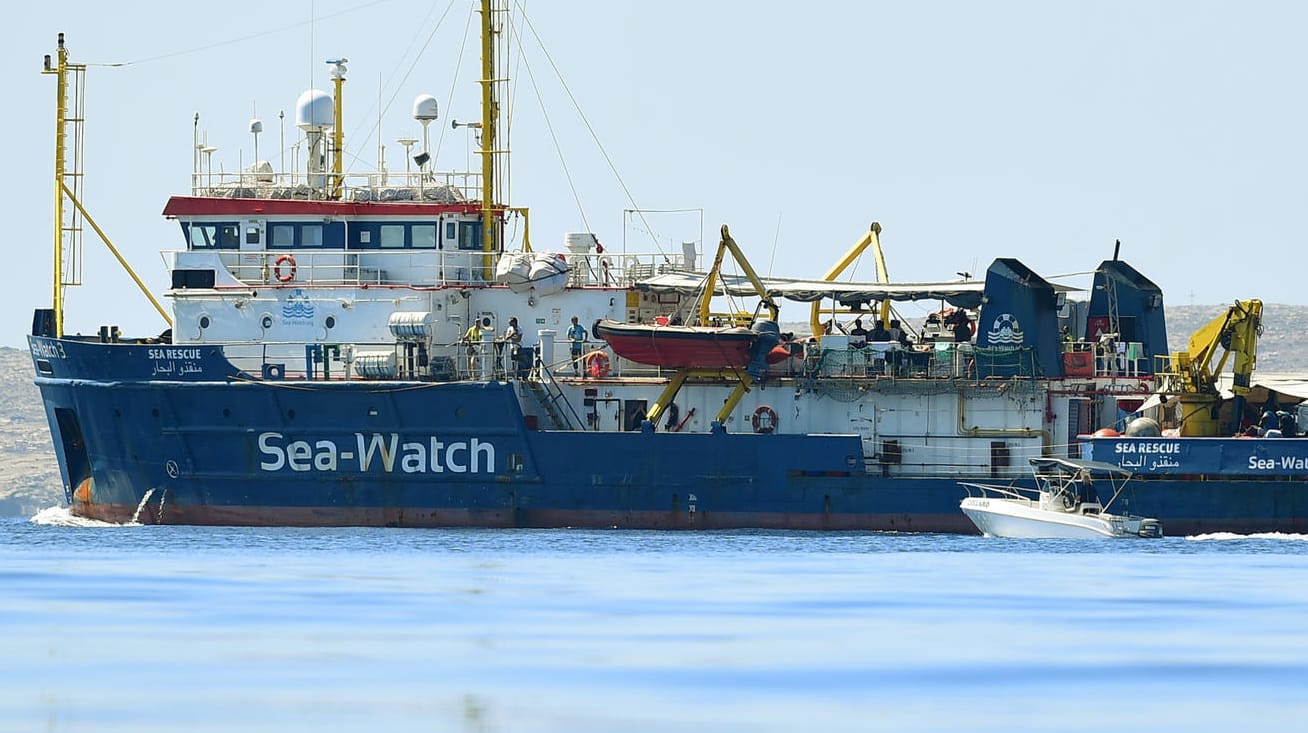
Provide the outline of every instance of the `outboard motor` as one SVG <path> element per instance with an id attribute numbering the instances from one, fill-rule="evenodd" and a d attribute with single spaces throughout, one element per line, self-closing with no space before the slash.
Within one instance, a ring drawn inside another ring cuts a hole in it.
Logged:
<path id="1" fill-rule="evenodd" d="M 773 320 L 760 318 L 752 324 L 751 330 L 758 335 L 749 350 L 750 361 L 746 370 L 750 377 L 756 381 L 763 382 L 768 368 L 768 354 L 781 342 L 779 326 Z"/>

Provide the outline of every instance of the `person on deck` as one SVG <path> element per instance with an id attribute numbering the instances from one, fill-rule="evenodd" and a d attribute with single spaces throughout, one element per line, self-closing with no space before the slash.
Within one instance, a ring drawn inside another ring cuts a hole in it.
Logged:
<path id="1" fill-rule="evenodd" d="M 1294 415 L 1287 411 L 1279 411 L 1277 414 L 1279 428 L 1283 437 L 1288 438 L 1298 437 L 1299 432 L 1296 419 Z"/>
<path id="2" fill-rule="evenodd" d="M 578 316 L 571 316 L 571 324 L 567 333 L 570 344 L 570 353 L 574 376 L 586 377 L 585 371 L 582 367 L 582 356 L 585 343 L 588 338 L 587 330 L 579 324 Z"/>
<path id="3" fill-rule="evenodd" d="M 890 320 L 890 327 L 888 332 L 890 341 L 898 342 L 903 347 L 907 348 L 910 344 L 910 340 L 907 334 L 902 328 L 899 320 Z"/>
<path id="4" fill-rule="evenodd" d="M 1258 426 L 1264 435 L 1267 431 L 1274 428 L 1279 429 L 1279 422 L 1275 410 L 1267 409 L 1263 413 L 1258 424 Z"/>
<path id="5" fill-rule="evenodd" d="M 861 318 L 856 318 L 854 322 L 854 327 L 847 333 L 850 337 L 849 342 L 849 346 L 860 348 L 864 346 L 868 339 L 868 331 L 863 327 Z"/>
<path id="6" fill-rule="evenodd" d="M 871 342 L 887 342 L 893 340 L 891 332 L 887 329 L 878 317 L 873 328 L 868 337 Z"/>
<path id="7" fill-rule="evenodd" d="M 946 324 L 950 325 L 956 343 L 964 343 L 971 340 L 972 333 L 972 329 L 970 321 L 965 310 L 958 308 L 951 313 L 946 320 Z"/>
<path id="8" fill-rule="evenodd" d="M 482 338 L 482 333 L 478 321 L 475 319 L 463 335 L 462 340 L 465 345 L 465 351 L 468 357 L 468 367 L 470 372 L 475 371 L 478 366 L 478 360 L 477 358 Z"/>
<path id="9" fill-rule="evenodd" d="M 495 345 L 496 357 L 496 369 L 507 372 L 512 370 L 506 368 L 504 352 L 507 345 L 509 351 L 508 358 L 516 363 L 518 347 L 522 339 L 522 335 L 516 317 L 511 317 L 502 337 Z"/>

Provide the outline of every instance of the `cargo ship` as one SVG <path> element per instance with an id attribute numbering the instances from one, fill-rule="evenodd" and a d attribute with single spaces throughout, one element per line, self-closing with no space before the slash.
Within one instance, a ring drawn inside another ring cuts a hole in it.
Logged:
<path id="1" fill-rule="evenodd" d="M 306 151 L 304 170 L 283 171 L 260 159 L 235 174 L 202 173 L 197 153 L 189 192 L 169 199 L 162 213 L 179 226 L 179 240 L 163 253 L 171 274 L 166 309 L 149 293 L 166 324 L 157 334 L 129 335 L 107 322 L 85 337 L 65 330 L 66 270 L 83 228 L 102 234 L 78 195 L 82 114 L 75 94 L 84 66 L 71 62 L 62 34 L 44 69 L 58 83 L 54 303 L 35 311 L 29 345 L 70 509 L 76 515 L 109 521 L 172 524 L 811 529 L 976 532 L 959 508 L 960 481 L 1020 480 L 1031 457 L 1168 459 L 1145 468 L 1127 509 L 1162 520 L 1169 532 L 1302 530 L 1308 508 L 1303 460 L 1258 454 L 1283 470 L 1247 474 L 1224 463 L 1231 438 L 1094 436 L 1101 427 L 1124 427 L 1167 382 L 1167 338 L 1161 290 L 1115 254 L 1096 266 L 1088 293 L 1044 278 L 1013 257 L 996 258 L 981 278 L 889 283 L 875 222 L 821 279 L 759 277 L 724 225 L 711 258 L 696 241 L 677 251 L 611 251 L 591 232 L 561 232 L 548 249 L 527 241 L 529 210 L 503 202 L 500 102 L 508 84 L 498 40 L 507 10 L 482 0 L 480 171 L 437 171 L 424 149 L 405 172 L 344 170 L 344 59 L 328 60 L 334 89 L 300 94 L 295 117 Z M 869 248 L 878 255 L 879 282 L 839 280 L 849 263 Z M 941 309 L 919 325 L 900 327 L 897 303 L 937 302 Z M 415 99 L 413 118 L 424 127 L 440 117 L 433 97 Z M 807 315 L 807 328 L 782 332 L 781 308 Z M 1293 440 L 1275 447 L 1302 456 Z M 726 274 L 728 256 L 744 275 Z"/>

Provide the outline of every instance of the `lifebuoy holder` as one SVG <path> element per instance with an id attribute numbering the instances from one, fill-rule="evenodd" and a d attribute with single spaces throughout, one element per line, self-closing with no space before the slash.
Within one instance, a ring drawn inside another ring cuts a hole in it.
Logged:
<path id="1" fill-rule="evenodd" d="M 603 378 L 609 375 L 611 367 L 611 362 L 609 357 L 603 350 L 596 350 L 588 353 L 584 358 L 584 367 L 587 374 L 594 378 Z"/>
<path id="2" fill-rule="evenodd" d="M 753 413 L 751 421 L 753 432 L 760 434 L 765 434 L 774 432 L 778 425 L 778 414 L 771 406 L 765 405 L 760 405 Z"/>
<path id="3" fill-rule="evenodd" d="M 293 256 L 289 254 L 283 254 L 278 257 L 275 262 L 273 272 L 274 276 L 279 282 L 286 283 L 291 281 L 295 278 L 297 270 L 296 262 Z M 283 264 L 287 266 L 286 272 L 282 270 Z"/>

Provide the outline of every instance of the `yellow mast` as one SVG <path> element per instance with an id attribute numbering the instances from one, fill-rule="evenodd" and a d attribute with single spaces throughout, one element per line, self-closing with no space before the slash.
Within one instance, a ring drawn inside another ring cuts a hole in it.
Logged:
<path id="1" fill-rule="evenodd" d="M 56 337 L 63 337 L 63 243 L 65 155 L 66 134 L 68 53 L 65 45 L 63 33 L 58 33 L 56 60 L 55 67 L 51 68 L 51 58 L 48 54 L 45 58 L 43 73 L 56 75 L 56 134 L 54 180 L 54 225 L 53 306 Z"/>
<path id="2" fill-rule="evenodd" d="M 342 196 L 343 182 L 343 88 L 347 59 L 343 57 L 339 59 L 330 59 L 326 62 L 333 65 L 331 75 L 334 85 L 334 127 L 332 137 L 332 176 L 331 199 L 338 199 Z"/>
<path id="3" fill-rule="evenodd" d="M 85 64 L 69 64 L 64 34 L 58 33 L 56 61 L 52 61 L 51 55 L 45 55 L 42 73 L 56 75 L 56 141 L 54 174 L 54 255 L 53 288 L 54 336 L 60 339 L 64 334 L 64 292 L 67 286 L 80 284 L 75 276 L 71 281 L 65 278 L 64 242 L 65 236 L 70 237 L 69 255 L 75 271 L 79 271 L 78 256 L 80 249 L 80 224 L 65 227 L 65 196 L 77 212 L 88 223 L 168 325 L 172 327 L 172 319 L 100 227 L 85 209 L 77 194 L 77 182 L 80 177 L 80 142 L 75 148 L 71 170 L 66 150 L 69 125 L 80 126 L 82 122 L 81 94 L 73 116 L 69 115 L 67 100 L 69 72 L 79 76 L 78 89 L 82 89 L 79 75 L 85 71 Z M 75 183 L 71 188 L 68 183 L 70 179 Z M 80 139 L 80 131 L 75 135 Z"/>
<path id="4" fill-rule="evenodd" d="M 498 81 L 495 77 L 494 13 L 493 0 L 481 0 L 481 51 L 482 65 L 481 94 L 482 119 L 481 124 L 482 184 L 482 199 L 483 251 L 488 253 L 484 265 L 488 270 L 492 265 L 489 254 L 498 251 L 496 216 L 495 160 L 497 139 L 498 103 L 495 88 Z"/>

